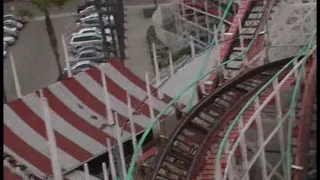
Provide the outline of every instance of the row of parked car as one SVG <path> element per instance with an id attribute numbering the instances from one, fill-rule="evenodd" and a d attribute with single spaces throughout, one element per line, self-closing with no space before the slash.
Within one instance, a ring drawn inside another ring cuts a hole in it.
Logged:
<path id="1" fill-rule="evenodd" d="M 69 59 L 72 74 L 76 74 L 82 71 L 104 62 L 105 60 L 105 54 L 103 50 L 103 39 L 102 32 L 100 26 L 99 16 L 96 9 L 93 1 L 87 1 L 86 3 L 78 7 L 78 16 L 76 20 L 76 24 L 78 31 L 71 34 L 71 39 L 68 46 L 69 55 Z M 111 35 L 111 29 L 114 28 L 114 16 L 112 15 L 103 14 L 102 19 L 103 23 L 106 42 L 109 48 L 114 42 Z M 101 7 L 106 9 L 105 3 L 103 2 Z M 65 74 L 67 73 L 67 69 L 65 69 Z"/>
<path id="2" fill-rule="evenodd" d="M 11 14 L 8 14 L 3 16 L 3 56 L 5 57 L 7 53 L 8 47 L 16 43 L 17 40 L 19 35 L 19 31 L 22 30 L 26 23 L 28 23 L 28 21 L 26 18 Z"/>

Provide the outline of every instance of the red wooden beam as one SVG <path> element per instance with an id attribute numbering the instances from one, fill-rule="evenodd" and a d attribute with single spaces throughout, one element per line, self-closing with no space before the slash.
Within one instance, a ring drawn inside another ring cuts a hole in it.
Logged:
<path id="1" fill-rule="evenodd" d="M 305 83 L 304 90 L 305 93 L 303 95 L 302 106 L 299 116 L 300 114 L 300 120 L 298 128 L 297 146 L 295 162 L 295 165 L 305 167 L 306 163 L 302 160 L 306 158 L 302 156 L 308 151 L 309 139 L 308 137 L 310 125 L 309 122 L 311 118 L 311 112 L 313 105 L 315 95 L 316 91 L 315 84 L 314 84 L 316 76 L 316 60 L 317 59 L 313 60 L 311 68 Z M 294 180 L 298 180 L 302 179 L 302 174 L 304 173 L 298 173 L 294 176 Z"/>

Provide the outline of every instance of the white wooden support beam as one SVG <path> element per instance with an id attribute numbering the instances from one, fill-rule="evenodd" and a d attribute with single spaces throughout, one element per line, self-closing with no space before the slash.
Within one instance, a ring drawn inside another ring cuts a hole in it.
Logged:
<path id="1" fill-rule="evenodd" d="M 215 167 L 216 171 L 215 169 L 215 175 L 214 176 L 215 178 L 213 179 L 218 180 L 222 180 L 223 175 L 222 177 L 222 172 L 220 164 L 219 163 L 218 168 Z M 216 167 L 216 164 L 214 164 L 215 165 Z"/>
<path id="2" fill-rule="evenodd" d="M 244 131 L 242 138 L 241 136 L 239 137 L 240 139 L 240 145 L 242 158 L 243 162 L 242 167 L 243 165 L 244 169 L 248 170 L 249 169 L 248 164 L 247 148 L 246 145 L 245 133 Z M 239 129 L 239 134 L 240 134 L 242 129 L 243 129 L 244 125 L 243 124 L 243 116 L 241 116 L 241 118 L 239 120 L 239 125 L 238 123 Z M 249 175 L 247 174 L 245 174 L 245 180 L 249 180 Z"/>
<path id="3" fill-rule="evenodd" d="M 172 53 L 173 52 L 169 51 L 169 57 L 170 69 L 170 73 L 172 77 L 174 74 L 174 69 L 173 64 Z"/>
<path id="4" fill-rule="evenodd" d="M 185 26 L 186 30 L 186 34 L 190 34 L 188 33 L 188 29 L 186 28 L 188 28 L 186 24 L 188 24 L 192 26 L 198 27 L 199 29 L 203 29 L 202 30 L 212 34 L 215 33 L 209 29 L 206 28 L 200 25 L 190 21 L 183 17 L 180 17 L 180 19 L 184 21 Z"/>
<path id="5" fill-rule="evenodd" d="M 193 11 L 194 15 L 194 19 L 196 25 L 197 23 L 199 26 L 198 19 L 196 13 L 196 11 Z M 200 32 L 198 27 L 196 30 L 196 33 L 197 39 L 200 39 Z"/>
<path id="6" fill-rule="evenodd" d="M 247 64 L 248 62 L 247 56 L 245 52 L 244 41 L 244 39 L 242 35 L 241 34 L 243 33 L 242 28 L 242 23 L 240 18 L 238 18 L 239 29 L 239 33 L 240 47 L 242 51 L 243 64 Z"/>
<path id="7" fill-rule="evenodd" d="M 155 43 L 152 43 L 153 59 L 154 66 L 155 68 L 156 79 L 157 89 L 158 87 L 157 94 L 159 99 L 163 99 L 163 93 L 161 92 L 159 87 L 161 86 L 161 80 L 158 61 L 157 59 L 157 55 Z"/>
<path id="8" fill-rule="evenodd" d="M 13 56 L 10 52 L 9 54 L 10 60 L 13 74 L 14 82 L 17 96 L 19 99 L 22 98 L 21 88 L 20 85 L 17 73 L 15 64 Z"/>
<path id="9" fill-rule="evenodd" d="M 210 17 L 216 19 L 220 19 L 221 21 L 221 17 L 215 15 L 207 12 L 203 11 L 191 6 L 185 4 L 181 2 L 178 2 L 185 11 L 185 8 L 192 9 L 190 10 L 196 11 L 203 14 L 210 16 Z M 225 19 L 224 23 L 231 25 L 232 23 L 226 20 Z M 185 14 L 184 15 L 185 17 Z"/>
<path id="10" fill-rule="evenodd" d="M 102 163 L 103 174 L 104 180 L 109 180 L 109 177 L 108 172 L 106 167 L 106 163 L 104 163 L 106 162 Z"/>
<path id="11" fill-rule="evenodd" d="M 296 79 L 297 79 L 299 75 L 297 70 L 296 72 L 295 70 L 294 75 Z M 298 60 L 296 59 L 293 63 L 294 67 L 295 66 L 298 64 Z"/>
<path id="12" fill-rule="evenodd" d="M 133 111 L 131 101 L 130 95 L 127 91 L 127 95 L 128 111 L 128 115 L 130 123 L 131 133 L 132 139 L 132 143 L 134 151 L 135 152 L 137 152 L 137 144 L 136 131 L 133 119 Z M 142 155 L 142 152 L 140 152 L 140 155 Z"/>
<path id="13" fill-rule="evenodd" d="M 185 5 L 186 4 L 179 4 L 181 7 L 182 13 L 183 14 L 179 16 L 180 21 L 182 19 L 186 19 L 186 14 L 185 10 L 186 12 Z M 184 24 L 184 30 L 188 35 L 189 33 L 188 32 L 188 28 L 185 22 Z"/>
<path id="14" fill-rule="evenodd" d="M 220 40 L 223 41 L 225 40 L 225 32 L 226 30 L 224 24 L 222 24 L 222 26 L 220 36 Z M 219 27 L 218 26 L 218 28 L 219 28 Z"/>
<path id="15" fill-rule="evenodd" d="M 214 27 L 214 37 L 215 45 L 217 48 L 217 54 L 216 63 L 213 64 L 219 66 L 221 62 L 220 55 L 221 57 L 220 52 L 220 46 L 218 37 L 218 33 L 219 33 L 217 28 L 215 24 Z"/>
<path id="16" fill-rule="evenodd" d="M 191 57 L 194 58 L 195 56 L 195 52 L 194 39 L 191 35 L 190 38 L 190 43 L 191 53 Z"/>
<path id="17" fill-rule="evenodd" d="M 107 149 L 109 161 L 109 165 L 111 170 L 112 180 L 117 180 L 117 176 L 116 171 L 114 159 L 112 151 L 112 148 L 110 143 L 110 139 L 107 138 L 106 140 L 107 142 Z"/>
<path id="18" fill-rule="evenodd" d="M 70 65 L 69 59 L 68 52 L 66 44 L 64 35 L 61 35 L 63 49 L 64 51 L 64 55 L 67 71 L 67 73 L 68 77 L 72 77 L 72 75 Z"/>
<path id="19" fill-rule="evenodd" d="M 54 180 L 61 180 L 63 179 L 61 169 L 60 164 L 58 160 L 58 155 L 57 151 L 55 135 L 54 134 L 54 130 L 51 123 L 50 112 L 48 103 L 46 98 L 42 98 L 42 104 L 41 102 L 43 113 L 44 111 L 44 115 L 46 130 L 48 141 L 49 148 L 50 150 L 52 170 L 53 170 L 53 176 Z"/>
<path id="20" fill-rule="evenodd" d="M 127 179 L 127 173 L 125 160 L 123 146 L 121 138 L 121 131 L 119 126 L 119 122 L 117 113 L 115 113 L 114 115 L 115 119 L 116 127 L 117 136 L 116 134 L 119 150 L 120 158 L 122 170 L 122 175 L 124 179 Z"/>
<path id="21" fill-rule="evenodd" d="M 205 12 L 205 16 L 206 28 L 209 29 L 210 29 L 210 26 L 208 14 L 208 1 L 206 0 L 204 3 Z M 210 44 L 212 37 L 210 33 L 208 31 L 207 33 L 208 37 L 206 38 L 208 38 L 208 42 L 206 43 Z"/>
<path id="22" fill-rule="evenodd" d="M 101 75 L 103 87 L 104 97 L 106 108 L 107 120 L 107 124 L 110 126 L 114 125 L 114 121 L 112 112 L 111 107 L 110 99 L 109 97 L 109 93 L 107 89 L 108 89 L 107 86 L 106 79 L 103 68 L 102 66 L 101 71 Z"/>
<path id="23" fill-rule="evenodd" d="M 282 118 L 283 114 L 282 111 L 281 100 L 279 91 L 277 87 L 279 86 L 278 82 L 278 78 L 276 78 L 273 82 L 273 90 L 276 91 L 275 98 L 275 102 L 277 115 L 277 119 L 278 125 L 281 121 L 282 123 Z M 284 130 L 282 124 L 280 125 L 280 129 L 278 133 L 278 137 L 280 148 L 281 156 L 285 156 L 284 132 Z M 286 167 L 285 163 L 282 163 L 282 168 L 283 172 L 286 172 Z M 283 173 L 285 178 L 283 179 L 286 179 L 286 173 Z"/>
<path id="24" fill-rule="evenodd" d="M 269 38 L 268 31 L 269 17 L 268 17 L 265 22 L 264 29 L 263 31 L 266 33 L 264 33 L 265 47 L 265 57 L 267 58 L 264 58 L 264 62 L 266 65 L 269 61 L 269 53 L 268 55 L 269 49 Z M 268 7 L 267 6 L 267 2 L 268 1 L 264 0 L 264 6 L 268 9 L 270 8 Z"/>
<path id="25" fill-rule="evenodd" d="M 258 146 L 262 148 L 262 151 L 259 157 L 260 161 L 261 170 L 262 174 L 261 176 L 261 180 L 266 180 L 267 178 L 267 169 L 266 164 L 265 151 L 263 146 L 264 140 L 263 128 L 262 124 L 262 120 L 261 116 L 260 111 L 259 111 L 256 117 L 255 122 L 256 120 L 258 139 Z M 254 108 L 256 112 L 258 110 L 260 106 L 259 100 L 257 97 L 254 101 Z"/>
<path id="26" fill-rule="evenodd" d="M 85 163 L 84 166 L 85 180 L 90 180 L 90 176 L 89 172 L 88 165 L 89 164 Z"/>
<path id="27" fill-rule="evenodd" d="M 151 120 L 153 124 L 153 132 L 155 136 L 154 138 L 160 135 L 160 122 L 157 120 L 155 118 L 153 106 L 153 101 L 151 92 L 149 82 L 148 72 L 147 71 L 145 77 L 146 81 L 146 85 L 148 98 L 149 105 L 149 109 Z"/>

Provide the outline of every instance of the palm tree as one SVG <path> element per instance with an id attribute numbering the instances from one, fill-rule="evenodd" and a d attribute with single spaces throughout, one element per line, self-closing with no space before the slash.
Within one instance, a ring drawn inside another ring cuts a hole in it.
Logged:
<path id="1" fill-rule="evenodd" d="M 37 7 L 40 11 L 44 13 L 46 28 L 46 29 L 49 39 L 50 44 L 53 51 L 58 68 L 59 74 L 59 78 L 60 78 L 63 72 L 59 54 L 58 49 L 58 45 L 56 36 L 52 21 L 50 15 L 49 8 L 53 6 L 56 6 L 61 7 L 71 0 L 27 0 L 27 2 L 30 2 Z"/>

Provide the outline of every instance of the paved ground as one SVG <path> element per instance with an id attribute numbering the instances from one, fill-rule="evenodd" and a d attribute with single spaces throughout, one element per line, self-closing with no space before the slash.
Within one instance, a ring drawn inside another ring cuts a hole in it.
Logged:
<path id="1" fill-rule="evenodd" d="M 31 21 L 20 33 L 19 38 L 16 44 L 10 47 L 9 51 L 13 54 L 23 95 L 25 95 L 48 85 L 56 81 L 58 77 L 58 73 L 57 64 L 54 58 L 49 42 L 45 28 L 44 21 Z M 4 87 L 6 94 L 7 100 L 10 101 L 16 99 L 16 93 L 14 88 L 12 71 L 10 62 L 8 56 L 4 60 Z M 71 30 L 75 26 L 70 17 L 68 18 L 62 18 L 54 19 L 53 21 L 57 37 L 61 45 L 61 34 L 65 33 Z M 60 45 L 60 50 L 61 62 L 64 66 L 63 53 L 62 49 Z"/>
<path id="2" fill-rule="evenodd" d="M 127 20 L 128 22 L 126 28 L 128 29 L 127 34 L 126 46 L 128 47 L 126 53 L 128 58 L 125 62 L 125 65 L 130 69 L 137 75 L 142 79 L 145 79 L 145 72 L 148 71 L 150 81 L 154 75 L 154 72 L 150 56 L 148 52 L 146 33 L 148 28 L 152 23 L 152 19 L 144 19 L 142 9 L 127 9 L 127 15 L 128 13 Z"/>
<path id="3" fill-rule="evenodd" d="M 10 47 L 9 51 L 13 54 L 20 84 L 23 95 L 26 95 L 34 91 L 47 86 L 55 82 L 58 77 L 58 73 L 57 64 L 53 56 L 45 28 L 45 25 L 42 17 L 37 17 L 28 24 L 20 33 L 19 38 L 16 44 Z M 144 79 L 145 71 L 149 71 L 150 75 L 150 80 L 153 76 L 153 70 L 151 64 L 150 56 L 146 52 L 146 33 L 147 29 L 151 23 L 151 19 L 146 19 L 143 17 L 142 8 L 130 6 L 127 11 L 127 21 L 128 23 L 126 27 L 128 30 L 126 36 L 129 38 L 125 41 L 128 47 L 127 51 L 128 59 L 125 63 L 135 73 L 140 77 Z M 61 44 L 61 35 L 63 34 L 68 37 L 75 29 L 75 24 L 71 15 L 72 12 L 67 12 L 66 9 L 73 9 L 73 13 L 76 8 L 77 4 L 73 3 L 74 4 L 68 4 L 58 15 L 53 9 L 52 12 L 53 21 L 59 43 Z M 17 99 L 10 62 L 8 56 L 4 60 L 4 89 L 6 96 L 8 102 Z M 60 44 L 60 56 L 62 65 L 65 66 L 63 52 Z M 138 1 L 141 3 L 144 1 Z"/>
<path id="4" fill-rule="evenodd" d="M 15 2 L 5 3 L 4 6 L 4 11 L 5 13 L 10 12 L 10 7 L 14 6 L 16 10 L 23 9 L 28 9 L 33 11 L 34 16 L 39 16 L 43 14 L 36 8 L 36 7 L 31 4 L 26 2 L 17 1 Z M 58 14 L 74 12 L 76 11 L 78 5 L 83 4 L 84 1 L 85 3 L 85 0 L 74 0 L 72 1 L 71 1 L 62 7 L 63 8 L 54 7 L 50 9 L 51 14 Z M 152 0 L 123 0 L 124 4 L 124 6 L 128 6 L 145 5 L 150 5 L 154 4 L 154 1 Z M 168 2 L 171 0 L 156 0 L 158 4 Z"/>

